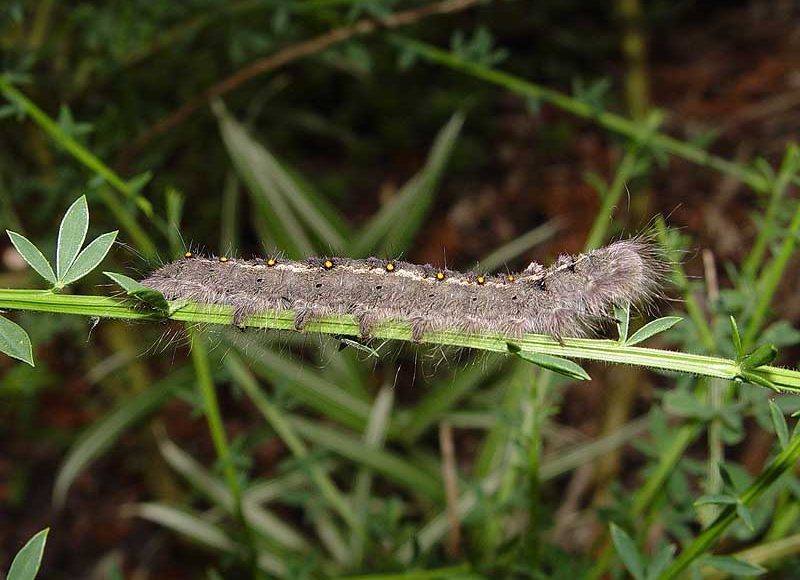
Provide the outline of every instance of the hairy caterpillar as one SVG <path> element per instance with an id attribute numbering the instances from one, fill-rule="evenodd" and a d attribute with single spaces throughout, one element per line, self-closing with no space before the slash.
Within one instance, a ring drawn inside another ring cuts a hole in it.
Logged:
<path id="1" fill-rule="evenodd" d="M 184 258 L 165 265 L 142 280 L 143 285 L 159 291 L 169 300 L 186 299 L 205 304 L 229 305 L 234 309 L 233 323 L 240 326 L 253 314 L 279 310 L 295 311 L 295 329 L 302 330 L 309 321 L 331 314 L 350 314 L 357 319 L 362 337 L 369 337 L 374 327 L 384 321 L 405 321 L 411 324 L 413 340 L 420 341 L 426 332 L 434 330 L 456 330 L 470 332 L 492 332 L 515 337 L 528 333 L 546 334 L 558 338 L 587 336 L 597 332 L 613 315 L 613 306 L 630 302 L 635 308 L 647 305 L 657 295 L 665 266 L 657 248 L 647 238 L 632 238 L 577 256 L 562 255 L 548 268 L 534 262 L 521 272 L 497 275 L 465 273 L 395 260 L 314 257 L 299 261 L 271 257 L 247 260 L 222 257 L 197 257 L 188 251 Z"/>

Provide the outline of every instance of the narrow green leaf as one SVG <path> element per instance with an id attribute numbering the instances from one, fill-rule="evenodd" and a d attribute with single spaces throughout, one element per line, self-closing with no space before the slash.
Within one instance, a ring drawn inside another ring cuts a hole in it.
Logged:
<path id="1" fill-rule="evenodd" d="M 725 465 L 720 462 L 717 467 L 719 471 L 720 477 L 724 483 L 725 487 L 732 492 L 736 492 L 736 488 L 732 477 L 729 471 Z"/>
<path id="2" fill-rule="evenodd" d="M 646 324 L 639 329 L 625 342 L 626 346 L 632 346 L 642 342 L 660 333 L 667 331 L 681 321 L 682 317 L 668 316 L 657 319 Z"/>
<path id="3" fill-rule="evenodd" d="M 80 279 L 96 268 L 103 260 L 112 246 L 119 231 L 112 231 L 98 237 L 82 250 L 66 273 L 62 281 L 64 285 L 70 284 Z"/>
<path id="4" fill-rule="evenodd" d="M 739 376 L 745 381 L 757 385 L 768 388 L 772 390 L 777 393 L 781 392 L 777 385 L 771 381 L 753 372 L 747 371 L 742 371 Z"/>
<path id="5" fill-rule="evenodd" d="M 160 313 L 165 316 L 170 314 L 170 305 L 161 293 L 153 289 L 147 287 L 135 280 L 125 275 L 112 272 L 104 272 L 102 273 L 111 279 L 125 290 L 127 294 L 147 304 Z"/>
<path id="6" fill-rule="evenodd" d="M 774 429 L 778 437 L 782 450 L 787 447 L 789 440 L 788 426 L 783 413 L 778 406 L 772 399 L 769 403 L 771 419 L 773 424 Z"/>
<path id="7" fill-rule="evenodd" d="M 702 496 L 693 502 L 693 505 L 697 507 L 705 505 L 733 505 L 737 504 L 739 500 L 736 496 L 725 494 L 720 494 L 716 495 L 706 495 Z"/>
<path id="8" fill-rule="evenodd" d="M 645 573 L 644 564 L 637 548 L 631 537 L 622 529 L 612 522 L 610 528 L 613 543 L 626 568 L 636 580 L 645 580 Z"/>
<path id="9" fill-rule="evenodd" d="M 647 580 L 655 580 L 659 578 L 663 572 L 672 561 L 676 549 L 675 545 L 670 544 L 665 546 L 652 558 L 647 567 Z"/>
<path id="10" fill-rule="evenodd" d="M 163 379 L 151 385 L 145 390 L 123 399 L 119 406 L 86 429 L 71 446 L 58 469 L 53 492 L 53 502 L 57 509 L 61 507 L 72 484 L 77 476 L 106 451 L 128 430 L 132 428 L 157 409 L 167 400 L 176 393 L 179 388 L 189 384 L 194 375 L 185 367 L 174 372 Z"/>
<path id="11" fill-rule="evenodd" d="M 591 378 L 585 370 L 579 365 L 571 360 L 551 355 L 531 352 L 522 352 L 516 344 L 508 343 L 508 350 L 520 358 L 541 367 L 573 379 L 582 380 L 591 380 Z"/>
<path id="12" fill-rule="evenodd" d="M 729 319 L 731 327 L 732 338 L 734 345 L 736 353 L 737 360 L 742 358 L 744 355 L 742 342 L 740 332 L 735 318 L 731 315 Z"/>
<path id="13" fill-rule="evenodd" d="M 29 336 L 24 329 L 15 323 L 1 316 L 0 317 L 0 352 L 34 366 L 32 351 L 32 347 Z"/>
<path id="14" fill-rule="evenodd" d="M 737 515 L 741 518 L 743 522 L 750 531 L 754 531 L 754 525 L 751 513 L 748 507 L 742 502 L 737 502 L 736 509 Z"/>
<path id="15" fill-rule="evenodd" d="M 48 261 L 37 247 L 25 237 L 7 229 L 6 231 L 13 245 L 26 262 L 39 274 L 46 280 L 52 284 L 55 284 L 57 280 L 56 276 L 51 266 Z"/>
<path id="16" fill-rule="evenodd" d="M 381 208 L 378 212 L 362 229 L 352 244 L 349 253 L 354 256 L 361 256 L 371 253 L 391 255 L 404 250 L 421 225 L 432 202 L 436 188 L 454 147 L 463 122 L 463 116 L 456 113 L 438 134 L 423 169 L 409 180 L 392 200 Z"/>
<path id="17" fill-rule="evenodd" d="M 288 255 L 296 258 L 314 254 L 314 245 L 294 211 L 291 204 L 275 185 L 265 164 L 265 150 L 228 111 L 221 101 L 215 101 L 212 105 L 212 109 L 217 118 L 224 145 L 240 177 L 247 186 L 257 210 L 257 215 L 268 227 L 271 236 Z"/>
<path id="18" fill-rule="evenodd" d="M 701 563 L 732 575 L 743 576 L 757 576 L 766 573 L 768 570 L 761 566 L 730 556 L 707 556 L 701 560 Z"/>
<path id="19" fill-rule="evenodd" d="M 60 225 L 56 253 L 56 270 L 58 279 L 62 280 L 75 260 L 85 240 L 88 229 L 89 219 L 88 206 L 85 195 L 77 199 L 67 210 Z"/>
<path id="20" fill-rule="evenodd" d="M 49 532 L 49 528 L 45 528 L 32 537 L 17 554 L 12 563 L 8 573 L 7 580 L 33 580 L 38 573 L 43 555 L 47 537 Z"/>
<path id="21" fill-rule="evenodd" d="M 777 349 L 772 345 L 762 345 L 743 358 L 740 363 L 741 367 L 746 370 L 752 370 L 764 365 L 769 364 L 774 361 L 777 356 Z"/>
<path id="22" fill-rule="evenodd" d="M 628 302 L 622 306 L 614 305 L 614 315 L 617 321 L 618 340 L 620 344 L 625 344 L 627 339 L 630 321 L 630 303 Z"/>

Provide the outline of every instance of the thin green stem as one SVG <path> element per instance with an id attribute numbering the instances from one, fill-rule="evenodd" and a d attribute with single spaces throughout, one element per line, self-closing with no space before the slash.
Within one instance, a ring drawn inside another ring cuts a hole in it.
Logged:
<path id="1" fill-rule="evenodd" d="M 643 127 L 639 131 L 635 141 L 629 145 L 623 158 L 618 166 L 610 186 L 604 191 L 598 191 L 602 196 L 602 203 L 599 211 L 595 217 L 593 224 L 585 244 L 584 251 L 589 251 L 600 247 L 607 239 L 609 226 L 613 218 L 613 213 L 627 187 L 628 183 L 637 175 L 637 166 L 643 157 L 642 150 L 651 138 L 662 120 L 662 115 L 653 112 L 644 123 Z"/>
<path id="2" fill-rule="evenodd" d="M 698 333 L 700 339 L 707 352 L 712 353 L 716 352 L 716 340 L 710 327 L 703 314 L 702 310 L 691 289 L 688 278 L 677 255 L 669 255 L 672 268 L 672 276 L 674 284 L 683 293 L 684 305 L 688 315 Z M 658 238 L 662 247 L 667 248 L 667 228 L 663 219 L 660 215 L 656 220 L 656 226 Z"/>
<path id="3" fill-rule="evenodd" d="M 786 268 L 796 248 L 798 233 L 800 233 L 800 202 L 798 202 L 789 229 L 779 252 L 765 268 L 758 285 L 758 295 L 754 312 L 750 319 L 742 340 L 745 350 L 749 350 L 753 346 L 766 317 L 773 298 Z"/>
<path id="4" fill-rule="evenodd" d="M 664 572 L 660 578 L 666 580 L 677 577 L 698 558 L 707 552 L 720 538 L 727 529 L 738 518 L 736 505 L 731 505 L 726 507 L 716 520 L 711 525 L 698 535 L 695 539 Z M 744 493 L 739 496 L 739 501 L 747 507 L 752 506 L 784 473 L 793 468 L 800 455 L 800 436 L 793 438 L 784 450 L 776 456 L 770 464 Z"/>
<path id="5" fill-rule="evenodd" d="M 780 205 L 789 184 L 797 169 L 798 157 L 800 151 L 796 145 L 792 144 L 787 149 L 777 177 L 771 185 L 771 194 L 758 235 L 742 267 L 742 273 L 749 279 L 754 279 L 766 253 L 768 245 L 777 235 L 777 224 Z"/>
<path id="6" fill-rule="evenodd" d="M 429 61 L 440 64 L 507 89 L 517 94 L 536 99 L 558 107 L 579 117 L 594 121 L 610 131 L 635 139 L 640 131 L 640 123 L 610 112 L 598 109 L 592 105 L 559 92 L 509 74 L 475 63 L 464 61 L 456 55 L 433 46 L 401 35 L 392 34 L 388 36 L 393 43 L 405 50 L 409 50 Z M 705 167 L 709 167 L 738 179 L 758 191 L 763 192 L 769 190 L 769 184 L 766 178 L 756 171 L 750 168 L 711 154 L 701 148 L 661 133 L 655 133 L 650 140 L 650 146 Z M 800 184 L 800 179 L 795 177 L 792 182 Z"/>
<path id="7" fill-rule="evenodd" d="M 518 339 L 490 333 L 474 334 L 452 331 L 436 331 L 426 335 L 421 343 L 451 346 L 506 353 L 511 341 L 523 351 L 573 358 L 639 366 L 729 380 L 742 380 L 742 370 L 736 361 L 724 358 L 633 346 L 623 346 L 617 340 L 565 338 L 560 342 L 549 336 L 529 334 Z M 109 297 L 55 294 L 49 291 L 9 289 L 0 289 L 0 309 L 48 312 L 133 320 L 161 320 L 157 314 L 136 307 L 130 303 Z M 232 323 L 232 308 L 227 306 L 171 303 L 175 310 L 170 314 L 169 319 L 185 322 L 228 325 Z M 359 326 L 351 315 L 326 317 L 309 323 L 307 331 L 334 335 L 359 336 Z M 751 372 L 757 376 L 772 382 L 781 389 L 800 393 L 800 372 L 771 366 L 763 366 Z M 246 325 L 255 328 L 282 330 L 294 330 L 294 314 L 291 310 L 255 315 L 246 321 Z M 374 338 L 411 341 L 411 328 L 407 323 L 393 322 L 383 324 L 374 331 Z"/>
<path id="8" fill-rule="evenodd" d="M 261 390 L 253 377 L 235 353 L 227 353 L 225 363 L 234 380 L 246 393 L 281 439 L 298 459 L 308 459 L 308 451 L 301 439 L 289 422 L 285 418 L 283 412 L 271 402 Z M 310 478 L 317 487 L 322 496 L 351 528 L 357 527 L 358 523 L 348 502 L 325 472 L 317 465 L 309 464 L 308 469 Z"/>
<path id="9" fill-rule="evenodd" d="M 242 491 L 225 432 L 208 358 L 207 348 L 203 338 L 193 329 L 188 329 L 191 340 L 191 354 L 196 376 L 198 389 L 204 404 L 204 411 L 217 455 L 222 463 L 224 476 L 233 502 L 234 512 L 243 532 L 248 551 L 248 559 L 254 579 L 260 577 L 257 564 L 257 554 L 251 530 L 244 516 L 242 505 Z"/>
<path id="10" fill-rule="evenodd" d="M 116 190 L 133 201 L 156 226 L 162 226 L 161 222 L 153 212 L 150 202 L 139 194 L 124 180 L 90 151 L 63 130 L 60 125 L 49 116 L 23 93 L 10 83 L 8 79 L 0 74 L 0 93 L 10 102 L 22 110 L 57 143 L 83 165 L 102 178 Z M 149 257 L 156 256 L 156 247 L 144 232 L 133 219 L 125 219 L 120 222 L 139 245 L 139 249 Z M 101 194 L 101 198 L 118 219 L 121 215 L 130 213 L 116 197 Z"/>

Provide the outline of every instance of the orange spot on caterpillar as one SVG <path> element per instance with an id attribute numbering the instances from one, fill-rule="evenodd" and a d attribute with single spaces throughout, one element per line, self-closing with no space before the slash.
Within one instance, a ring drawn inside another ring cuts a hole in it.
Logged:
<path id="1" fill-rule="evenodd" d="M 393 272 L 395 269 L 396 268 L 394 263 L 390 262 L 385 265 L 385 267 L 386 271 L 391 272 Z"/>
<path id="2" fill-rule="evenodd" d="M 186 258 L 190 258 L 193 257 L 193 253 L 189 251 L 188 251 L 184 253 L 184 257 Z"/>
<path id="3" fill-rule="evenodd" d="M 228 261 L 228 258 L 225 256 L 221 256 L 218 258 L 219 262 L 220 262 L 224 263 Z"/>
<path id="4" fill-rule="evenodd" d="M 325 260 L 324 264 L 325 269 L 329 269 L 333 268 L 333 262 L 330 260 Z"/>
<path id="5" fill-rule="evenodd" d="M 481 275 L 477 277 L 476 280 L 479 285 L 483 285 L 486 281 L 486 277 Z"/>
<path id="6" fill-rule="evenodd" d="M 273 258 L 269 258 L 266 263 L 267 265 L 267 266 L 271 267 L 275 265 L 276 264 L 276 260 Z"/>
<path id="7" fill-rule="evenodd" d="M 515 281 L 515 277 L 513 275 L 509 274 L 507 277 L 507 281 L 509 282 L 513 282 Z"/>
<path id="8" fill-rule="evenodd" d="M 440 271 L 436 273 L 436 278 L 439 282 L 440 281 L 444 280 L 445 276 L 446 275 L 442 272 Z"/>

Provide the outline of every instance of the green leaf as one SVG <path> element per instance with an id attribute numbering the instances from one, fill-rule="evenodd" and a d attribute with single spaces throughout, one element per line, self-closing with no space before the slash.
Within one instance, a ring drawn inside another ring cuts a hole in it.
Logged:
<path id="1" fill-rule="evenodd" d="M 743 380 L 750 383 L 771 389 L 777 393 L 781 392 L 777 385 L 771 381 L 753 372 L 747 371 L 743 371 L 738 375 Z"/>
<path id="2" fill-rule="evenodd" d="M 62 506 L 68 492 L 76 477 L 115 443 L 123 434 L 157 409 L 182 387 L 191 384 L 194 375 L 187 366 L 150 385 L 145 390 L 123 399 L 119 406 L 86 429 L 71 446 L 58 469 L 53 491 L 53 502 L 57 508 Z"/>
<path id="3" fill-rule="evenodd" d="M 722 463 L 718 463 L 718 468 L 720 476 L 725 485 L 726 489 L 728 489 L 734 492 L 736 491 L 736 487 L 734 483 L 733 479 L 727 467 Z M 738 497 L 737 500 L 738 503 Z"/>
<path id="4" fill-rule="evenodd" d="M 766 365 L 774 361 L 777 356 L 777 349 L 772 345 L 762 345 L 746 356 L 740 361 L 741 367 L 746 370 L 752 370 L 764 365 Z"/>
<path id="5" fill-rule="evenodd" d="M 642 342 L 660 333 L 667 331 L 681 321 L 682 317 L 669 316 L 654 320 L 646 324 L 636 331 L 625 343 L 628 347 Z"/>
<path id="6" fill-rule="evenodd" d="M 59 230 L 56 253 L 56 270 L 58 279 L 62 280 L 76 258 L 85 240 L 88 229 L 89 217 L 88 207 L 85 195 L 79 198 L 72 204 L 63 217 Z"/>
<path id="7" fill-rule="evenodd" d="M 33 580 L 36 576 L 39 570 L 47 537 L 49 532 L 49 528 L 45 528 L 32 537 L 17 554 L 12 563 L 8 573 L 7 580 Z"/>
<path id="8" fill-rule="evenodd" d="M 766 573 L 767 569 L 755 564 L 730 556 L 708 556 L 702 559 L 702 563 L 709 566 L 732 575 L 747 576 L 756 576 Z"/>
<path id="9" fill-rule="evenodd" d="M 617 321 L 616 325 L 618 332 L 618 340 L 621 344 L 625 344 L 627 339 L 630 320 L 630 303 L 628 302 L 623 306 L 614 305 L 614 315 Z"/>
<path id="10" fill-rule="evenodd" d="M 741 337 L 739 330 L 738 325 L 734 317 L 731 315 L 729 318 L 731 329 L 732 338 L 736 352 L 736 356 L 737 360 L 742 358 L 744 355 L 742 342 Z"/>
<path id="11" fill-rule="evenodd" d="M 518 346 L 512 343 L 507 343 L 508 350 L 520 358 L 541 367 L 573 379 L 582 380 L 591 380 L 591 378 L 585 370 L 579 365 L 571 360 L 551 355 L 529 352 L 522 352 Z"/>
<path id="12" fill-rule="evenodd" d="M 139 194 L 142 190 L 152 178 L 152 171 L 146 171 L 128 180 L 127 184 L 131 191 L 135 193 L 135 194 Z"/>
<path id="13" fill-rule="evenodd" d="M 115 241 L 118 231 L 114 231 L 102 235 L 91 242 L 87 247 L 83 249 L 73 263 L 63 278 L 62 283 L 66 285 L 73 283 L 86 275 L 97 267 L 105 257 Z"/>
<path id="14" fill-rule="evenodd" d="M 748 507 L 742 502 L 738 502 L 736 506 L 736 510 L 738 515 L 750 531 L 754 531 L 754 525 L 751 513 Z"/>
<path id="15" fill-rule="evenodd" d="M 222 101 L 215 101 L 212 105 L 212 109 L 217 118 L 221 135 L 227 151 L 238 173 L 250 192 L 257 212 L 257 218 L 265 223 L 270 233 L 281 249 L 291 257 L 311 256 L 315 251 L 313 243 L 292 207 L 291 203 L 276 185 L 266 164 L 267 150 L 253 138 L 239 122 L 231 116 Z"/>
<path id="16" fill-rule="evenodd" d="M 673 390 L 668 392 L 664 395 L 663 404 L 665 411 L 672 415 L 689 418 L 693 418 L 705 421 L 711 419 L 717 411 L 700 401 L 693 395 L 684 390 Z"/>
<path id="17" fill-rule="evenodd" d="M 675 551 L 675 545 L 666 545 L 653 557 L 647 567 L 647 576 L 648 580 L 655 580 L 660 577 L 662 573 L 672 561 Z"/>
<path id="18" fill-rule="evenodd" d="M 29 336 L 24 329 L 15 323 L 5 318 L 0 316 L 0 351 L 9 356 L 25 362 L 31 366 L 35 366 L 33 360 L 32 351 L 32 347 Z"/>
<path id="19" fill-rule="evenodd" d="M 773 424 L 774 429 L 778 437 L 782 450 L 787 447 L 789 440 L 788 426 L 783 413 L 778 406 L 772 399 L 769 403 L 771 419 Z"/>
<path id="20" fill-rule="evenodd" d="M 37 247 L 25 237 L 7 229 L 6 231 L 13 245 L 26 262 L 39 274 L 49 282 L 54 285 L 57 280 L 56 276 L 51 266 L 48 261 Z"/>
<path id="21" fill-rule="evenodd" d="M 127 294 L 149 305 L 160 314 L 166 316 L 170 315 L 170 308 L 169 304 L 163 295 L 159 292 L 143 285 L 137 281 L 125 275 L 111 272 L 102 272 L 125 290 Z"/>
<path id="22" fill-rule="evenodd" d="M 454 148 L 464 120 L 462 114 L 455 114 L 439 132 L 428 156 L 425 166 L 403 186 L 396 196 L 379 210 L 364 226 L 351 245 L 349 253 L 354 256 L 363 256 L 371 253 L 381 255 L 392 255 L 405 250 L 407 246 L 420 227 L 432 203 L 437 185 Z"/>
<path id="23" fill-rule="evenodd" d="M 630 536 L 622 529 L 612 522 L 610 528 L 613 543 L 625 566 L 632 576 L 637 580 L 645 580 L 645 575 L 644 564 L 637 548 Z"/>
<path id="24" fill-rule="evenodd" d="M 692 503 L 696 507 L 706 505 L 736 505 L 739 501 L 737 497 L 729 494 L 718 494 L 716 495 L 703 495 Z"/>

